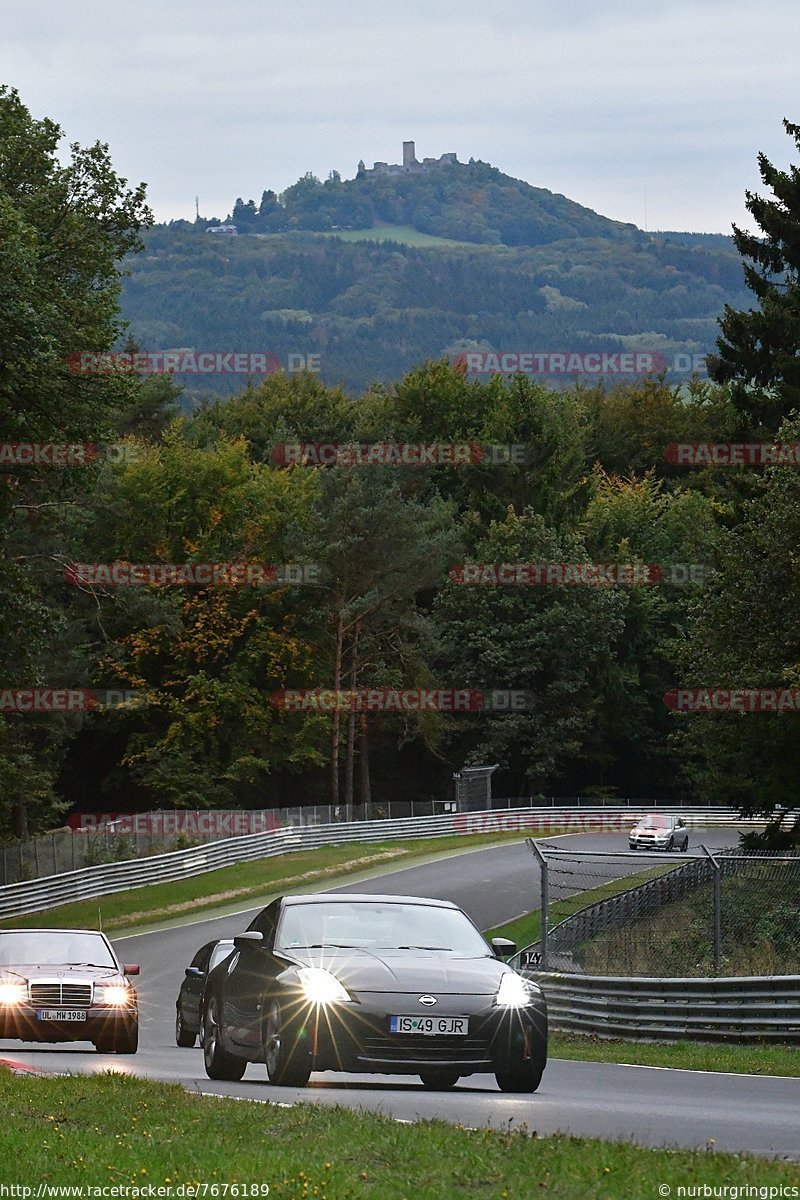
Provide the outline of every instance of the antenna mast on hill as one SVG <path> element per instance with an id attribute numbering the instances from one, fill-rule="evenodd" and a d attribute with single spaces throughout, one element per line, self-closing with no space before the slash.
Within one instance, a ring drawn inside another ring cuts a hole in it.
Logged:
<path id="1" fill-rule="evenodd" d="M 199 197 L 196 196 L 196 219 L 199 220 Z"/>

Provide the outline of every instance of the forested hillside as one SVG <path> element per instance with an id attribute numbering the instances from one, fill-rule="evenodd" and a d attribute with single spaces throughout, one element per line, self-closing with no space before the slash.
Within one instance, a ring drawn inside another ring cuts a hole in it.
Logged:
<path id="1" fill-rule="evenodd" d="M 604 236 L 578 236 L 537 246 L 411 246 L 398 241 L 347 241 L 343 237 L 312 234 L 225 237 L 182 223 L 146 232 L 144 253 L 129 261 L 130 277 L 123 282 L 122 307 L 135 342 L 148 351 L 190 346 L 196 350 L 271 352 L 286 366 L 289 354 L 318 355 L 322 379 L 356 392 L 375 382 L 396 379 L 418 362 L 449 356 L 471 347 L 501 351 L 621 351 L 641 348 L 662 353 L 667 363 L 684 367 L 672 377 L 686 380 L 688 360 L 712 350 L 723 305 L 745 304 L 741 263 L 730 243 L 685 245 L 673 236 L 649 236 L 629 228 Z M 239 384 L 227 378 L 183 378 L 189 396 L 234 391 Z"/>

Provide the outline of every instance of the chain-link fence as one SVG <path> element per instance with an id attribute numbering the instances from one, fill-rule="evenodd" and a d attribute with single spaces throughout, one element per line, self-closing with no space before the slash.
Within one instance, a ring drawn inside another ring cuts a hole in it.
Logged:
<path id="1" fill-rule="evenodd" d="M 800 856 L 705 847 L 676 861 L 673 853 L 576 850 L 528 840 L 541 869 L 542 937 L 524 952 L 519 961 L 536 968 L 593 975 L 640 977 L 691 977 L 800 974 Z"/>

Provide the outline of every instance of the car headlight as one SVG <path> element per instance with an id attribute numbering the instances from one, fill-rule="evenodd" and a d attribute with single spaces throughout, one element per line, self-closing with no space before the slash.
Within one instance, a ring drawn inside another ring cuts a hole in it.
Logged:
<path id="1" fill-rule="evenodd" d="M 297 973 L 306 998 L 310 1002 L 317 1005 L 324 1005 L 351 1001 L 351 996 L 335 976 L 325 969 L 318 967 L 304 967 L 298 969 Z"/>
<path id="2" fill-rule="evenodd" d="M 130 989 L 123 985 L 109 985 L 111 986 L 95 987 L 94 998 L 95 1002 L 99 1004 L 104 1004 L 112 1006 L 122 1006 L 127 1005 L 131 997 Z"/>
<path id="3" fill-rule="evenodd" d="M 0 1005 L 12 1005 L 27 1002 L 27 987 L 24 983 L 10 982 L 0 983 Z"/>
<path id="4" fill-rule="evenodd" d="M 495 1004 L 504 1007 L 522 1007 L 531 1002 L 537 991 L 531 984 L 520 976 L 511 971 L 503 975 L 500 986 L 495 998 Z"/>

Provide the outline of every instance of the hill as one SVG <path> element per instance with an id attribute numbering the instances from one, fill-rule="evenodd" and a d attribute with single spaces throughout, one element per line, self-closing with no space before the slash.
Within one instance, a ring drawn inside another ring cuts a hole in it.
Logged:
<path id="1" fill-rule="evenodd" d="M 388 174 L 368 172 L 346 181 L 333 171 L 324 184 L 310 172 L 280 195 L 265 190 L 259 205 L 237 199 L 230 218 L 241 233 L 321 232 L 380 228 L 382 224 L 406 226 L 425 234 L 473 243 L 515 246 L 532 246 L 581 237 L 635 238 L 639 233 L 636 227 L 607 219 L 567 198 L 506 175 L 487 163 L 472 161 L 468 164 L 447 163 L 414 173 Z"/>
<path id="2" fill-rule="evenodd" d="M 177 222 L 148 231 L 145 253 L 132 259 L 121 302 L 135 341 L 147 351 L 189 346 L 198 351 L 269 351 L 284 368 L 311 360 L 325 381 L 353 390 L 397 378 L 417 362 L 470 351 L 549 353 L 546 368 L 558 366 L 550 381 L 564 380 L 571 354 L 649 351 L 679 379 L 713 346 L 723 305 L 748 306 L 740 260 L 730 239 L 717 235 L 648 233 L 599 215 L 566 198 L 509 178 L 486 164 L 451 164 L 416 175 L 317 180 L 308 175 L 279 197 L 266 192 L 259 207 L 238 200 L 233 212 L 240 237 L 207 234 L 208 221 Z M 184 379 L 188 398 L 242 389 L 243 378 L 195 376 Z"/>

